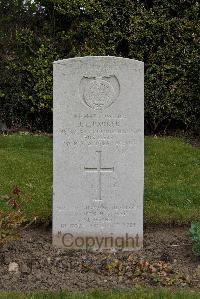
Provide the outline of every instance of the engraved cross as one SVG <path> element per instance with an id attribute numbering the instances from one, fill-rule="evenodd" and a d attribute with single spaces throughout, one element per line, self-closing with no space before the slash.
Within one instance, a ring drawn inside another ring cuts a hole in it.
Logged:
<path id="1" fill-rule="evenodd" d="M 102 179 L 101 177 L 102 173 L 114 172 L 114 167 L 109 168 L 103 167 L 102 166 L 102 151 L 96 151 L 96 152 L 98 155 L 98 166 L 96 168 L 88 167 L 84 167 L 84 170 L 88 172 L 98 173 L 99 185 L 98 187 L 99 199 L 97 200 L 101 201 L 102 199 Z"/>

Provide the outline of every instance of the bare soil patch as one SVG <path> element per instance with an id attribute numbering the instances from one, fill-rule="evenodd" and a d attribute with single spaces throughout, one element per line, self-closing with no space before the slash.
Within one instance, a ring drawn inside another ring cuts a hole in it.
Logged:
<path id="1" fill-rule="evenodd" d="M 81 290 L 99 288 L 105 289 L 110 288 L 127 288 L 136 285 L 178 287 L 200 287 L 200 260 L 192 254 L 191 242 L 187 233 L 188 227 L 170 228 L 157 228 L 149 227 L 145 229 L 144 244 L 144 249 L 136 253 L 123 253 L 121 252 L 113 254 L 103 253 L 94 253 L 83 251 L 70 251 L 54 248 L 51 243 L 51 228 L 46 229 L 41 227 L 28 230 L 22 232 L 21 238 L 5 244 L 0 247 L 0 290 L 7 290 L 30 291 L 43 289 L 54 290 L 64 289 L 73 290 Z M 9 265 L 14 262 L 19 266 L 18 271 L 9 271 Z"/>

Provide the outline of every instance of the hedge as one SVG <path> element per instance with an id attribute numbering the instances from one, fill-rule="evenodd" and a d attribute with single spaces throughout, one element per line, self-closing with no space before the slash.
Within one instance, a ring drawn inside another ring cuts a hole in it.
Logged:
<path id="1" fill-rule="evenodd" d="M 112 55 L 132 58 L 144 61 L 145 65 L 145 127 L 147 132 L 154 133 L 180 129 L 197 133 L 200 131 L 199 77 L 199 55 L 198 50 L 200 28 L 199 23 L 199 2 L 194 0 L 166 0 L 145 1 L 123 0 L 44 0 L 38 1 L 8 0 L 0 0 L 0 59 L 0 120 L 5 122 L 9 128 L 27 128 L 31 130 L 52 131 L 52 64 L 54 60 L 87 55 Z"/>

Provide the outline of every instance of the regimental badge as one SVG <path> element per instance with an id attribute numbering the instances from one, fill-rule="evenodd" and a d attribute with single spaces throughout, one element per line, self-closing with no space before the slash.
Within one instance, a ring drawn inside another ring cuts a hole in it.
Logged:
<path id="1" fill-rule="evenodd" d="M 83 100 L 86 105 L 91 108 L 95 110 L 102 110 L 107 108 L 113 104 L 117 99 L 119 95 L 120 91 L 120 87 L 118 79 L 114 76 L 94 77 L 88 77 L 84 76 L 81 81 L 80 84 L 80 92 Z"/>

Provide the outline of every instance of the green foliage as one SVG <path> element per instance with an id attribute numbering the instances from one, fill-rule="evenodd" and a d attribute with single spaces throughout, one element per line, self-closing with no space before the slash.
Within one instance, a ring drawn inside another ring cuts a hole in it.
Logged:
<path id="1" fill-rule="evenodd" d="M 199 81 L 199 59 L 198 48 L 200 28 L 199 23 L 199 3 L 195 0 L 155 0 L 126 1 L 116 0 L 76 0 L 63 0 L 11 1 L 0 0 L 0 43 L 1 47 L 0 84 L 0 118 L 5 120 L 9 126 L 20 126 L 48 131 L 52 131 L 52 64 L 54 60 L 77 56 L 92 55 L 113 55 L 137 59 L 145 62 L 145 127 L 152 132 L 164 131 L 178 128 L 198 132 L 200 128 Z"/>
<path id="2" fill-rule="evenodd" d="M 193 242 L 193 253 L 194 251 L 195 255 L 200 256 L 200 222 L 195 222 L 197 223 L 193 223 L 192 222 L 191 227 L 189 231 L 191 236 L 191 238 Z"/>

